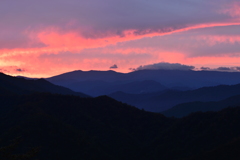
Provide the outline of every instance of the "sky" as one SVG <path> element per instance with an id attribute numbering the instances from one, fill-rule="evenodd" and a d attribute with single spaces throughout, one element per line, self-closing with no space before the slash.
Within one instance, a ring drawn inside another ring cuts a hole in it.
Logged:
<path id="1" fill-rule="evenodd" d="M 124 73 L 139 69 L 184 68 L 199 70 L 209 70 L 238 71 L 240 64 L 240 0 L 157 0 L 89 0 L 85 1 L 77 0 L 43 0 L 39 1 L 31 0 L 0 0 L 0 72 L 12 75 L 21 75 L 31 77 L 48 77 L 75 70 L 113 70 Z"/>

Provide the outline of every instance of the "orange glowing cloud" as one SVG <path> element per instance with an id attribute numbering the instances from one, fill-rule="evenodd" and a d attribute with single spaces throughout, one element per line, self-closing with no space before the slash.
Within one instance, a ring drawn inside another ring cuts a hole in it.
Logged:
<path id="1" fill-rule="evenodd" d="M 209 57 L 202 57 L 188 58 L 185 53 L 177 52 L 173 52 L 148 47 L 142 48 L 122 48 L 115 45 L 121 42 L 133 41 L 148 37 L 163 36 L 180 32 L 183 32 L 195 29 L 222 26 L 240 25 L 240 23 L 212 23 L 208 24 L 203 24 L 174 30 L 169 28 L 166 32 L 156 31 L 154 32 L 150 30 L 143 33 L 145 34 L 139 34 L 137 30 L 128 30 L 124 31 L 122 36 L 110 34 L 106 37 L 94 38 L 87 38 L 76 32 L 60 32 L 56 30 L 51 30 L 47 29 L 35 34 L 37 39 L 46 46 L 39 48 L 33 48 L 1 49 L 0 52 L 0 67 L 7 70 L 14 75 L 21 73 L 23 75 L 33 77 L 35 76 L 40 77 L 46 77 L 51 75 L 55 75 L 77 69 L 86 70 L 92 69 L 103 70 L 109 69 L 109 65 L 116 64 L 119 66 L 118 71 L 123 72 L 129 72 L 128 68 L 136 68 L 140 65 L 148 64 L 165 61 L 171 63 L 183 63 L 189 65 L 193 65 L 202 63 L 206 64 L 219 64 L 224 62 L 227 58 L 215 57 L 208 61 Z M 100 54 L 106 54 L 105 57 L 95 57 L 69 58 L 68 62 L 65 57 L 47 58 L 43 59 L 40 55 L 53 54 L 57 55 L 63 52 L 69 52 L 69 54 L 82 54 L 81 51 L 85 49 L 96 49 L 96 54 L 101 48 Z M 199 37 L 213 44 L 217 42 L 224 42 L 229 41 L 230 43 L 239 42 L 240 38 L 238 36 L 232 37 L 217 36 L 213 37 Z M 140 55 L 146 54 L 150 55 L 148 58 L 144 57 L 135 57 L 128 58 L 127 56 L 133 54 Z M 111 54 L 115 55 L 119 54 L 126 55 L 126 57 L 116 58 L 109 56 Z M 229 57 L 227 62 L 237 64 L 236 58 L 231 58 Z M 112 50 L 110 46 L 116 46 Z M 106 56 L 112 57 L 110 59 Z M 16 66 L 14 67 L 9 67 L 10 66 Z"/>
<path id="2" fill-rule="evenodd" d="M 166 32 L 160 31 L 155 31 L 147 30 L 142 34 L 136 34 L 139 32 L 136 30 L 128 30 L 124 31 L 122 36 L 116 35 L 109 35 L 108 33 L 108 36 L 103 38 L 86 38 L 77 33 L 71 32 L 66 33 L 62 33 L 55 31 L 47 31 L 38 33 L 38 37 L 40 41 L 48 46 L 48 48 L 59 48 L 59 50 L 71 50 L 69 51 L 80 50 L 90 48 L 94 48 L 105 47 L 109 45 L 114 45 L 118 43 L 123 42 L 141 39 L 146 37 L 150 37 L 161 36 L 167 35 L 180 32 L 183 32 L 195 29 L 206 28 L 224 26 L 240 25 L 240 22 L 234 23 L 236 22 L 233 22 L 229 23 L 215 23 L 203 24 L 192 26 L 187 27 L 179 29 L 175 29 L 169 28 Z"/>
<path id="3" fill-rule="evenodd" d="M 240 39 L 238 28 L 240 25 L 240 3 L 235 0 L 223 1 L 205 1 L 198 3 L 191 3 L 184 1 L 180 3 L 174 3 L 178 0 L 160 2 L 154 1 L 134 3 L 135 8 L 125 6 L 131 6 L 134 1 L 122 1 L 117 3 L 114 1 L 105 1 L 101 3 L 97 1 L 82 1 L 72 0 L 73 3 L 58 2 L 54 0 L 50 2 L 44 0 L 44 2 L 33 2 L 29 10 L 29 2 L 22 1 L 17 5 L 9 1 L 4 1 L 0 7 L 9 6 L 7 10 L 1 14 L 2 19 L 0 35 L 0 70 L 12 74 L 20 74 L 32 77 L 45 77 L 54 75 L 73 70 L 108 70 L 111 65 L 117 64 L 118 68 L 117 71 L 124 72 L 129 72 L 128 68 L 136 68 L 141 65 L 152 64 L 160 62 L 179 63 L 200 67 L 203 65 L 209 66 L 238 65 L 239 61 L 240 53 L 239 47 Z"/>
<path id="4" fill-rule="evenodd" d="M 143 32 L 146 34 L 136 34 L 138 30 L 127 30 L 123 32 L 123 36 L 115 35 L 110 36 L 102 38 L 86 38 L 78 34 L 73 32 L 63 33 L 57 31 L 46 29 L 48 30 L 37 33 L 37 37 L 40 42 L 46 45 L 46 47 L 36 48 L 30 48 L 20 49 L 22 48 L 14 49 L 4 49 L 0 50 L 0 58 L 6 56 L 19 54 L 23 55 L 32 54 L 38 54 L 36 55 L 43 54 L 52 53 L 57 54 L 61 52 L 68 51 L 75 53 L 80 51 L 84 49 L 93 48 L 105 47 L 111 45 L 116 45 L 117 43 L 135 40 L 141 39 L 147 37 L 151 37 L 168 35 L 174 33 L 183 32 L 195 29 L 205 28 L 221 26 L 225 26 L 240 25 L 240 23 L 211 23 L 207 24 L 204 24 L 187 27 L 180 29 L 170 29 L 166 32 L 157 31 L 153 32 L 150 30 Z M 31 36 L 32 38 L 32 33 Z"/>
<path id="5" fill-rule="evenodd" d="M 147 58 L 143 57 L 143 58 L 138 57 L 134 59 L 135 58 L 109 58 L 105 57 L 101 58 L 86 58 L 82 59 L 74 58 L 70 59 L 70 63 L 63 57 L 58 57 L 53 59 L 49 58 L 40 58 L 36 56 L 32 55 L 22 57 L 14 55 L 10 57 L 12 66 L 8 66 L 2 67 L 0 69 L 6 73 L 9 73 L 13 75 L 23 75 L 31 77 L 47 77 L 78 69 L 85 70 L 89 70 L 90 67 L 93 70 L 108 70 L 110 65 L 115 64 L 119 65 L 117 71 L 122 72 L 129 72 L 129 68 L 136 68 L 140 66 L 140 65 L 157 63 L 158 62 L 180 63 L 182 64 L 195 66 L 199 68 L 203 66 L 207 66 L 212 68 L 214 67 L 216 68 L 220 66 L 239 66 L 240 57 L 219 56 L 219 57 L 214 56 L 210 57 L 209 56 L 199 57 L 187 57 L 184 53 L 176 52 L 156 51 L 152 50 L 152 57 Z M 22 61 L 26 62 L 17 65 L 14 65 L 14 62 L 18 62 Z"/>
<path id="6" fill-rule="evenodd" d="M 207 66 L 212 68 L 216 68 L 220 66 L 224 66 L 228 67 L 235 66 L 239 66 L 240 58 L 240 57 L 230 57 L 226 55 L 227 56 L 215 57 L 207 57 L 209 56 L 201 57 L 195 57 L 187 58 L 182 62 L 189 65 L 195 65 L 197 67 Z"/>

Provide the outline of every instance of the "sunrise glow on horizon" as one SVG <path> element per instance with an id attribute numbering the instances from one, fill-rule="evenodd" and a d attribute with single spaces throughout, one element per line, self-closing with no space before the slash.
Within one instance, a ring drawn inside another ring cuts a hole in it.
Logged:
<path id="1" fill-rule="evenodd" d="M 197 70 L 203 67 L 214 69 L 221 68 L 237 68 L 233 71 L 240 71 L 240 36 L 240 2 L 233 0 L 212 0 L 211 2 L 206 0 L 182 1 L 174 0 L 170 1 L 142 0 L 103 0 L 100 2 L 96 0 L 82 1 L 73 0 L 49 1 L 45 0 L 39 1 L 22 0 L 24 1 L 0 1 L 0 16 L 0 72 L 12 75 L 20 75 L 30 77 L 48 77 L 76 70 L 113 70 L 126 73 L 138 68 L 141 66 L 146 66 L 161 63 L 178 63 L 183 65 L 192 66 Z"/>

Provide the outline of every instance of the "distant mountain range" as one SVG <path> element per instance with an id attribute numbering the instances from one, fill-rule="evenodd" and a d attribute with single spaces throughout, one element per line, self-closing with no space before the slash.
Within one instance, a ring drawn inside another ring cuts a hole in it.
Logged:
<path id="1" fill-rule="evenodd" d="M 38 92 L 45 92 L 62 94 L 67 95 L 75 95 L 83 97 L 91 97 L 87 95 L 79 92 L 75 92 L 67 88 L 60 86 L 55 85 L 49 82 L 44 79 L 28 79 L 20 77 L 14 77 L 6 75 L 2 73 L 0 73 L 0 94 L 5 94 L 3 95 L 10 94 L 28 94 Z"/>
<path id="2" fill-rule="evenodd" d="M 0 159 L 7 160 L 17 159 L 26 160 L 32 160 L 36 159 L 43 160 L 73 160 L 80 159 L 91 160 L 96 159 L 113 160 L 133 160 L 131 159 L 144 160 L 148 159 L 155 160 L 167 160 L 171 159 L 186 160 L 193 160 L 200 159 L 209 160 L 216 159 L 221 160 L 225 159 L 234 160 L 240 158 L 239 150 L 240 140 L 240 107 L 227 108 L 217 112 L 193 113 L 183 118 L 168 118 L 159 113 L 148 112 L 126 104 L 117 101 L 107 96 L 101 96 L 96 98 L 75 96 L 72 91 L 66 96 L 66 89 L 52 84 L 44 80 L 28 80 L 0 74 Z M 184 93 L 192 98 L 201 93 L 207 94 L 205 91 L 211 91 L 208 96 L 212 95 L 211 98 L 224 97 L 223 90 L 227 95 L 231 92 L 235 93 L 238 89 L 239 85 L 233 86 L 220 86 L 209 88 L 203 88 L 191 91 L 185 91 Z M 219 102 L 216 102 L 215 107 L 221 107 L 224 103 L 228 105 L 234 101 L 239 102 L 239 96 Z M 177 96 L 182 91 L 173 91 Z M 161 94 L 168 94 L 163 90 Z M 205 99 L 206 95 L 201 98 Z"/>
<path id="3" fill-rule="evenodd" d="M 157 112 L 161 112 L 165 115 L 169 117 L 173 116 L 178 117 L 182 117 L 194 112 L 201 111 L 205 112 L 208 111 L 218 111 L 229 106 L 236 106 L 240 105 L 238 99 L 239 97 L 234 95 L 240 95 L 240 84 L 236 85 L 222 85 L 211 87 L 205 87 L 194 90 L 183 91 L 177 90 L 170 90 L 164 86 L 157 82 L 152 80 L 145 80 L 145 81 L 125 83 L 111 86 L 107 82 L 105 86 L 99 85 L 99 88 L 92 88 L 91 90 L 99 93 L 104 92 L 109 93 L 115 90 L 122 90 L 126 92 L 144 92 L 140 94 L 132 94 L 126 93 L 119 91 L 108 95 L 108 96 L 125 103 L 138 107 L 139 109 L 143 109 L 147 111 Z M 43 79 L 31 79 L 24 77 L 13 77 L 0 73 L 0 94 L 4 95 L 19 94 L 28 94 L 38 92 L 45 92 L 62 94 L 67 95 L 75 95 L 83 97 L 89 97 L 88 95 L 81 93 L 72 91 L 69 89 L 60 86 L 54 85 L 47 81 Z M 86 81 L 78 83 L 90 83 L 95 84 L 94 81 Z M 88 85 L 83 85 L 87 89 Z M 97 90 L 102 87 L 102 90 Z"/>
<path id="4" fill-rule="evenodd" d="M 200 101 L 194 102 L 185 103 L 179 104 L 165 111 L 161 112 L 164 115 L 168 117 L 176 117 L 180 118 L 188 115 L 191 113 L 198 112 L 217 111 L 219 111 L 223 109 L 223 108 L 240 106 L 240 95 L 236 95 L 238 96 L 233 96 L 223 100 L 219 101 L 201 102 Z"/>
<path id="5" fill-rule="evenodd" d="M 168 89 L 187 90 L 191 89 L 195 89 L 208 86 L 225 85 L 232 85 L 240 83 L 240 72 L 228 72 L 206 71 L 194 71 L 190 70 L 186 71 L 178 70 L 141 70 L 128 73 L 120 73 L 113 71 L 75 71 L 66 73 L 52 77 L 46 79 L 54 84 L 59 85 L 70 88 L 75 91 L 82 92 L 94 96 L 105 95 L 110 94 L 114 92 L 120 91 L 133 94 L 147 93 L 152 92 L 162 91 Z"/>
<path id="6" fill-rule="evenodd" d="M 235 95 L 240 95 L 240 72 L 228 72 L 206 71 L 199 71 L 163 70 L 141 70 L 128 73 L 120 73 L 113 71 L 75 71 L 48 78 L 50 82 L 67 87 L 73 90 L 82 92 L 93 96 L 106 95 L 124 103 L 126 103 L 135 106 L 140 109 L 153 112 L 161 112 L 170 109 L 175 106 L 184 103 L 194 102 L 196 107 L 192 109 L 188 108 L 186 112 L 182 111 L 174 111 L 175 109 L 168 111 L 168 116 L 172 115 L 178 116 L 184 116 L 195 111 L 200 111 L 217 110 L 213 108 L 211 109 L 200 109 L 200 103 L 212 101 L 220 101 Z M 173 114 L 178 112 L 183 114 Z M 222 108 L 227 107 L 225 104 Z"/>
<path id="7" fill-rule="evenodd" d="M 142 108 L 148 111 L 156 112 L 160 112 L 171 108 L 178 104 L 189 102 L 198 101 L 204 102 L 213 101 L 218 101 L 231 97 L 231 96 L 240 95 L 240 84 L 236 84 L 238 85 L 222 85 L 211 87 L 205 87 L 194 90 L 184 91 L 180 91 L 170 90 L 153 93 L 141 94 L 130 94 L 122 92 L 116 92 L 109 95 L 107 95 L 117 100 L 137 107 L 141 109 Z"/>

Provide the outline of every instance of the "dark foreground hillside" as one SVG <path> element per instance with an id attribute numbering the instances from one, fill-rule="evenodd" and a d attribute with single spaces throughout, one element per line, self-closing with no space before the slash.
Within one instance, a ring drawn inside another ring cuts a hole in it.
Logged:
<path id="1" fill-rule="evenodd" d="M 112 160 L 130 160 L 135 159 L 142 160 L 151 159 L 149 160 L 190 159 L 196 159 L 200 156 L 207 159 L 218 159 L 222 157 L 222 150 L 226 150 L 224 154 L 229 159 L 240 158 L 238 153 L 239 149 L 240 127 L 240 108 L 228 108 L 218 112 L 195 113 L 181 119 L 167 118 L 160 114 L 143 111 L 131 106 L 127 105 L 105 96 L 94 98 L 81 98 L 77 96 L 72 96 L 44 93 L 28 95 L 16 95 L 0 96 L 0 148 L 0 159 L 14 159 L 13 155 L 18 154 L 24 159 L 55 160 L 93 160 L 97 159 Z M 35 158 L 26 158 L 31 155 Z M 15 147 L 17 150 L 10 150 Z M 21 159 L 18 155 L 17 159 Z"/>

